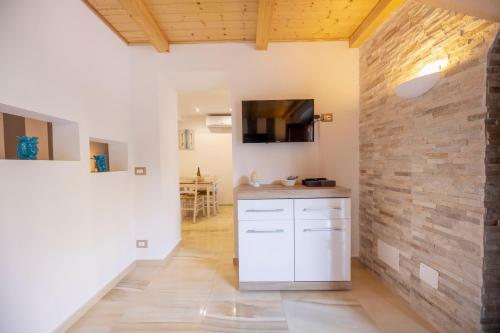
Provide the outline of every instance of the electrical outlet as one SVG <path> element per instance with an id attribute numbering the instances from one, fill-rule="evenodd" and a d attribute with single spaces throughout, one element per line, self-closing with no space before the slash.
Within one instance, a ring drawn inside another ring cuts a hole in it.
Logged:
<path id="1" fill-rule="evenodd" d="M 136 247 L 139 248 L 148 248 L 148 240 L 136 240 Z"/>
<path id="2" fill-rule="evenodd" d="M 146 167 L 135 167 L 135 175 L 140 176 L 145 176 L 147 174 L 146 169 Z"/>
<path id="3" fill-rule="evenodd" d="M 332 122 L 333 120 L 333 114 L 331 113 L 325 113 L 321 114 L 321 121 L 324 122 Z"/>

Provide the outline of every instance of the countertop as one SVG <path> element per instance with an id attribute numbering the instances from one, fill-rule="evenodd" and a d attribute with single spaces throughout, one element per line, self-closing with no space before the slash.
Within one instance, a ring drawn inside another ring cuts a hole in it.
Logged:
<path id="1" fill-rule="evenodd" d="M 347 188 L 337 186 L 335 187 L 308 187 L 303 185 L 285 186 L 278 184 L 261 185 L 258 187 L 254 187 L 248 184 L 244 184 L 236 187 L 235 190 L 236 198 L 240 200 L 251 199 L 278 199 L 282 198 L 285 199 L 289 198 L 293 199 L 306 198 L 349 198 L 351 195 L 351 190 Z"/>

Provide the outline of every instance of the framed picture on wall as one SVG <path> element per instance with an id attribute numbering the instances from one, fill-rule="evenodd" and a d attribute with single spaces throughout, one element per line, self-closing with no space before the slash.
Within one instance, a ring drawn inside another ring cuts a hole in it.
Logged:
<path id="1" fill-rule="evenodd" d="M 189 129 L 181 129 L 183 130 L 179 130 L 179 149 L 182 150 L 194 150 L 194 131 Z"/>

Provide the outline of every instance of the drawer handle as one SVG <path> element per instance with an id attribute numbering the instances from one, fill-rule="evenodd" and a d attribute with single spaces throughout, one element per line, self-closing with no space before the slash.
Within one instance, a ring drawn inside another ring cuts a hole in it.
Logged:
<path id="1" fill-rule="evenodd" d="M 284 229 L 277 229 L 273 230 L 247 230 L 246 233 L 283 233 L 284 231 Z"/>
<path id="2" fill-rule="evenodd" d="M 331 208 L 304 208 L 303 210 L 304 212 L 313 211 L 331 211 L 342 210 L 342 208 L 338 207 L 333 207 Z"/>
<path id="3" fill-rule="evenodd" d="M 303 232 L 310 232 L 327 231 L 343 231 L 343 228 L 339 227 L 335 227 L 333 228 L 311 228 L 303 229 Z"/>
<path id="4" fill-rule="evenodd" d="M 248 213 L 252 213 L 267 212 L 282 212 L 285 210 L 283 209 L 276 209 L 260 210 L 254 209 L 250 209 L 245 211 Z"/>

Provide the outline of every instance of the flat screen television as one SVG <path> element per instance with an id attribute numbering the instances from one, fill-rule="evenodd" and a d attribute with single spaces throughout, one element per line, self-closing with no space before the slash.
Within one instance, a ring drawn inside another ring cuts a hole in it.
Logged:
<path id="1" fill-rule="evenodd" d="M 284 142 L 314 142 L 314 99 L 295 99 L 293 100 L 268 100 L 242 101 L 242 111 L 243 143 L 261 143 Z"/>

